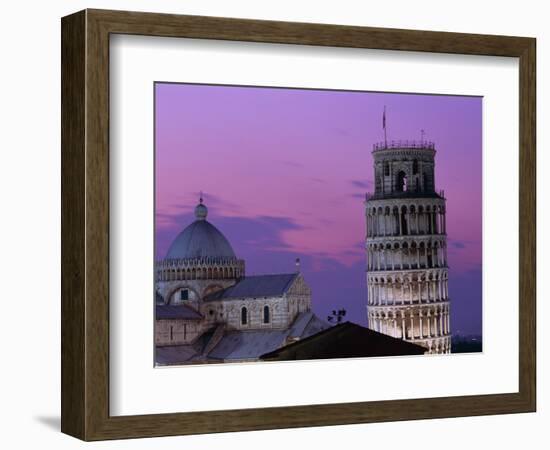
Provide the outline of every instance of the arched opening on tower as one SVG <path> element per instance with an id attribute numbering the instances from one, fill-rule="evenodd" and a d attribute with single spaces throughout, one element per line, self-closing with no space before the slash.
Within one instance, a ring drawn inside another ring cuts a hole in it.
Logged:
<path id="1" fill-rule="evenodd" d="M 400 171 L 397 175 L 396 190 L 398 192 L 406 192 L 407 188 L 407 176 L 405 172 L 404 171 Z"/>
<path id="2" fill-rule="evenodd" d="M 430 180 L 427 173 L 423 173 L 423 190 L 426 191 L 431 191 L 432 189 L 431 185 Z"/>
<path id="3" fill-rule="evenodd" d="M 381 176 L 377 176 L 376 179 L 375 191 L 377 192 L 381 192 L 382 190 L 382 178 Z"/>
<path id="4" fill-rule="evenodd" d="M 392 223 L 393 229 L 393 235 L 397 236 L 398 234 L 399 236 L 399 211 L 397 206 L 396 205 L 393 209 L 392 213 L 393 215 Z"/>
<path id="5" fill-rule="evenodd" d="M 428 248 L 427 253 L 427 262 L 428 268 L 433 268 L 433 262 L 432 249 L 430 248 Z"/>
<path id="6" fill-rule="evenodd" d="M 408 233 L 408 229 L 407 212 L 405 207 L 403 207 L 401 213 L 400 218 L 401 216 L 401 234 L 403 235 L 407 235 Z"/>

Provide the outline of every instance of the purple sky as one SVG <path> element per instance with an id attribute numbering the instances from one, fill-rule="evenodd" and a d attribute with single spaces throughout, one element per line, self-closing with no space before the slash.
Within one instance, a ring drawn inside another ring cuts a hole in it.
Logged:
<path id="1" fill-rule="evenodd" d="M 373 188 L 372 144 L 383 139 L 382 112 L 386 105 L 388 139 L 419 139 L 423 128 L 427 139 L 436 142 L 436 189 L 445 191 L 447 199 L 447 216 L 449 275 L 453 332 L 481 334 L 482 276 L 481 272 L 482 144 L 482 98 L 468 97 L 196 85 L 156 83 L 156 258 L 163 258 L 173 238 L 194 219 L 193 212 L 201 189 L 209 211 L 208 220 L 220 229 L 230 241 L 238 257 L 246 260 L 248 274 L 293 272 L 295 257 L 301 257 L 303 273 L 313 292 L 313 307 L 322 319 L 334 308 L 346 307 L 349 320 L 366 326 L 365 229 L 364 194 Z"/>

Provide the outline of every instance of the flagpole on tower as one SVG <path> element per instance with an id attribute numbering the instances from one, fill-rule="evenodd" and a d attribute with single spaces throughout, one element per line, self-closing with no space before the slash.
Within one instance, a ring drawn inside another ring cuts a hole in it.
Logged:
<path id="1" fill-rule="evenodd" d="M 386 120 L 386 106 L 384 105 L 383 117 L 383 121 L 384 137 L 385 148 L 387 148 L 387 137 Z"/>

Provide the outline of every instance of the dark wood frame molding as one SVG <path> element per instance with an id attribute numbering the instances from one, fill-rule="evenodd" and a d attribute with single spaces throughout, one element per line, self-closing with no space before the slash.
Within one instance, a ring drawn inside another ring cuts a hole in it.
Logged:
<path id="1" fill-rule="evenodd" d="M 530 38 L 298 23 L 99 10 L 86 10 L 62 18 L 62 380 L 62 431 L 84 440 L 128 438 L 360 423 L 525 412 L 535 411 L 536 405 L 536 177 L 536 81 L 536 39 Z M 520 160 L 519 217 L 520 256 L 519 261 L 519 392 L 487 395 L 297 406 L 238 410 L 113 417 L 109 415 L 109 49 L 109 34 L 127 34 L 360 48 L 515 57 L 519 58 L 520 99 L 518 107 L 520 122 L 519 156 Z"/>

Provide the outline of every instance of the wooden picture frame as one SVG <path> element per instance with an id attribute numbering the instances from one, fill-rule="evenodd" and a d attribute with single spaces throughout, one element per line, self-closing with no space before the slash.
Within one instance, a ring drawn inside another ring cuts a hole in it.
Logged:
<path id="1" fill-rule="evenodd" d="M 86 10 L 62 18 L 62 388 L 62 432 L 86 440 L 130 438 L 390 421 L 525 412 L 536 411 L 536 164 L 535 81 L 536 41 L 532 38 L 344 26 L 99 10 Z M 253 409 L 130 416 L 109 416 L 109 35 L 118 33 L 139 35 L 375 49 L 513 57 L 519 58 L 519 162 L 520 166 L 519 211 L 519 391 L 515 393 L 281 407 Z"/>

